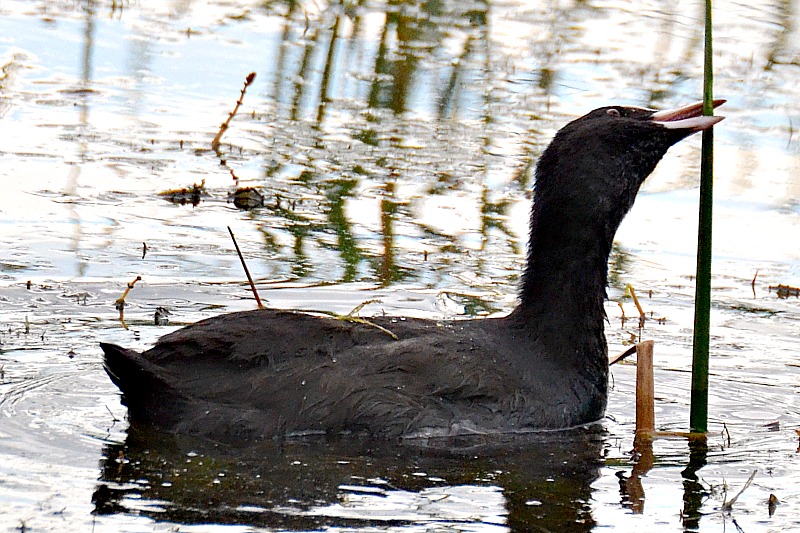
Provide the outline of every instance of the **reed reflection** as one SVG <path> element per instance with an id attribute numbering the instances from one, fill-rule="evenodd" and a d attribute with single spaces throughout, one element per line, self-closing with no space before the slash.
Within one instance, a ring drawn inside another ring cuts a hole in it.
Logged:
<path id="1" fill-rule="evenodd" d="M 77 155 L 78 161 L 83 162 L 88 160 L 89 148 L 86 141 L 90 127 L 90 102 L 93 92 L 93 58 L 95 43 L 95 9 L 94 2 L 90 0 L 83 7 L 84 15 L 83 42 L 80 77 L 80 85 L 76 90 L 78 101 L 78 120 L 80 136 L 77 145 Z M 90 267 L 82 250 L 84 234 L 82 218 L 77 208 L 78 202 L 72 201 L 67 203 L 68 217 L 73 229 L 73 233 L 70 243 L 71 251 L 75 254 L 76 264 L 76 275 L 82 278 Z M 81 172 L 81 164 L 71 166 L 64 191 L 65 196 L 77 199 L 79 183 Z"/>
<path id="2" fill-rule="evenodd" d="M 268 9 L 280 13 L 281 26 L 262 51 L 274 71 L 264 76 L 270 80 L 264 115 L 264 147 L 270 156 L 264 166 L 263 190 L 265 198 L 303 198 L 303 205 L 293 210 L 269 209 L 268 221 L 256 212 L 251 217 L 274 237 L 283 232 L 294 244 L 287 250 L 276 249 L 272 258 L 295 277 L 312 276 L 320 262 L 305 252 L 303 243 L 337 253 L 343 272 L 338 281 L 368 281 L 386 286 L 401 279 L 431 285 L 437 269 L 417 260 L 421 246 L 432 254 L 432 264 L 454 264 L 451 255 L 474 251 L 457 259 L 464 272 L 489 279 L 499 274 L 512 291 L 517 275 L 498 270 L 498 253 L 512 264 L 524 248 L 525 234 L 517 235 L 509 221 L 512 209 L 525 202 L 537 156 L 551 138 L 550 98 L 563 95 L 565 79 L 564 56 L 581 43 L 582 21 L 597 15 L 583 3 L 571 10 L 558 6 L 521 8 L 516 24 L 531 30 L 507 35 L 495 29 L 510 13 L 486 0 L 468 4 L 406 0 L 347 3 L 337 0 L 315 7 L 291 0 L 270 5 Z M 460 207 L 462 216 L 474 220 L 469 228 L 434 227 L 430 210 L 430 205 L 464 205 L 463 198 L 470 198 L 468 214 Z M 653 101 L 668 97 L 671 90 L 656 66 L 642 72 L 642 87 Z M 362 207 L 367 199 L 381 224 L 374 228 L 348 207 L 357 197 Z M 673 36 L 667 34 L 654 54 L 663 58 Z M 477 248 L 459 233 L 479 237 Z M 411 239 L 396 239 L 398 227 Z M 691 45 L 686 53 L 698 53 Z"/>
<path id="3" fill-rule="evenodd" d="M 627 477 L 621 472 L 616 473 L 620 483 L 621 505 L 628 508 L 635 514 L 643 514 L 645 510 L 646 495 L 642 480 L 653 467 L 655 462 L 655 457 L 653 451 L 653 442 L 651 438 L 640 438 L 636 437 L 634 444 L 634 460 L 630 475 Z"/>
<path id="4" fill-rule="evenodd" d="M 282 39 L 275 54 L 277 70 L 272 77 L 272 95 L 276 116 L 280 116 L 284 80 L 295 80 L 288 121 L 283 127 L 301 134 L 311 105 L 311 95 L 318 95 L 313 138 L 305 142 L 315 149 L 290 155 L 288 163 L 294 160 L 307 169 L 293 185 L 305 186 L 326 198 L 316 205 L 325 219 L 324 226 L 304 224 L 299 234 L 294 218 L 319 219 L 314 213 L 293 212 L 285 227 L 295 235 L 294 261 L 303 265 L 291 267 L 295 275 L 309 274 L 309 262 L 298 243 L 311 238 L 324 247 L 325 233 L 336 233 L 338 252 L 344 264 L 343 282 L 365 277 L 357 265 L 370 254 L 371 246 L 359 245 L 351 227 L 359 222 L 349 219 L 346 203 L 361 180 L 378 186 L 374 204 L 381 218 L 382 259 L 370 262 L 370 276 L 385 286 L 414 271 L 399 265 L 394 230 L 396 221 L 426 232 L 419 222 L 421 215 L 412 197 L 398 198 L 392 180 L 411 181 L 409 169 L 430 167 L 431 156 L 448 143 L 451 124 L 439 129 L 442 139 L 427 139 L 432 145 L 419 148 L 404 147 L 406 137 L 417 135 L 403 115 L 413 100 L 415 113 L 439 94 L 444 109 L 456 114 L 465 82 L 464 70 L 475 67 L 472 56 L 480 41 L 486 70 L 489 66 L 488 5 L 481 3 L 462 13 L 456 5 L 394 1 L 382 6 L 330 4 L 331 9 L 318 11 L 310 21 L 306 12 L 302 18 L 296 2 L 288 2 L 283 20 Z M 493 200 L 489 187 L 484 184 L 477 209 L 482 252 L 498 230 L 514 254 L 519 252 L 518 237 L 504 224 L 510 199 Z M 452 68 L 444 41 L 454 26 L 463 45 L 459 59 Z M 472 164 L 478 178 L 488 180 L 487 154 L 492 151 L 485 148 Z M 350 146 L 331 140 L 330 133 L 343 127 L 339 117 L 346 117 L 349 123 L 345 126 L 353 140 Z M 469 183 L 453 182 L 446 187 L 429 188 L 429 193 L 447 195 L 463 190 Z M 311 170 L 320 165 L 316 157 L 329 157 L 342 158 L 325 174 Z M 452 252 L 461 251 L 449 235 L 437 235 L 435 239 Z M 368 17 L 374 24 L 377 19 L 381 27 L 367 27 L 363 13 L 383 9 L 383 17 Z M 345 186 L 348 165 L 360 177 Z M 287 190 L 268 182 L 275 195 L 287 196 Z M 493 121 L 485 99 L 483 120 L 487 125 Z M 360 94 L 366 99 L 358 105 L 344 99 Z M 488 132 L 481 136 L 485 147 L 489 147 L 494 141 Z M 367 93 L 357 90 L 364 80 L 370 80 Z M 474 266 L 480 273 L 484 268 L 479 257 Z M 288 213 L 272 209 L 272 214 L 282 218 Z M 331 110 L 336 111 L 337 121 L 327 119 Z M 275 175 L 276 168 L 267 168 L 264 175 Z M 377 46 L 367 36 L 379 36 Z M 392 208 L 400 203 L 408 207 L 401 210 Z M 373 53 L 373 62 L 362 60 Z M 362 70 L 370 64 L 374 72 Z M 450 122 L 444 113 L 438 118 Z"/>
<path id="5" fill-rule="evenodd" d="M 699 529 L 702 516 L 701 510 L 703 503 L 709 496 L 709 492 L 696 473 L 707 465 L 708 449 L 707 441 L 700 439 L 689 440 L 689 458 L 687 466 L 682 472 L 684 493 L 683 494 L 683 507 L 681 518 L 685 531 L 695 531 Z"/>
<path id="6" fill-rule="evenodd" d="M 680 515 L 684 531 L 697 531 L 700 527 L 700 522 L 703 515 L 701 511 L 703 505 L 710 495 L 709 491 L 702 483 L 697 472 L 707 465 L 708 448 L 707 441 L 701 438 L 692 438 L 687 440 L 689 454 L 686 468 L 681 472 L 683 480 L 683 507 Z M 619 480 L 621 500 L 620 504 L 635 514 L 646 514 L 646 490 L 642 480 L 655 467 L 656 457 L 653 450 L 653 437 L 637 435 L 633 448 L 634 459 L 630 474 L 626 476 L 622 471 L 616 474 Z"/>

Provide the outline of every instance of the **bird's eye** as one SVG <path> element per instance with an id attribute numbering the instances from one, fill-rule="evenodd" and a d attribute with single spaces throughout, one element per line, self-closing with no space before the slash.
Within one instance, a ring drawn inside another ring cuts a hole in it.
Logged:
<path id="1" fill-rule="evenodd" d="M 607 110 L 607 115 L 608 115 L 615 118 L 619 118 L 621 116 L 620 111 L 614 108 L 612 108 Z"/>

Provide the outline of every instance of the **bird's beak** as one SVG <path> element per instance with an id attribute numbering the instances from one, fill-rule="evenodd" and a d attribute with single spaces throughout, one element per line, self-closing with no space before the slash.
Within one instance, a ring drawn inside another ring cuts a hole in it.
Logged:
<path id="1" fill-rule="evenodd" d="M 705 130 L 724 119 L 722 116 L 706 116 L 702 115 L 703 107 L 703 102 L 696 102 L 691 104 L 670 110 L 657 111 L 651 115 L 650 120 L 668 129 L 682 129 L 694 132 Z M 713 107 L 715 108 L 723 104 L 727 101 L 723 99 L 718 99 L 713 101 Z"/>

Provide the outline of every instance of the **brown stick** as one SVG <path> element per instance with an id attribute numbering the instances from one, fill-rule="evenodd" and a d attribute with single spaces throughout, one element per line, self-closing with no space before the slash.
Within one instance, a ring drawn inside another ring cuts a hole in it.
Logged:
<path id="1" fill-rule="evenodd" d="M 646 316 L 640 303 L 639 302 L 634 289 L 632 285 L 628 284 L 626 288 L 629 290 L 630 294 L 635 305 L 638 311 L 639 311 L 640 319 L 642 319 Z"/>
<path id="2" fill-rule="evenodd" d="M 211 146 L 212 150 L 217 151 L 220 145 L 220 142 L 223 135 L 227 130 L 231 121 L 237 113 L 239 108 L 243 103 L 243 98 L 248 87 L 254 80 L 256 76 L 256 72 L 251 72 L 246 78 L 245 82 L 240 95 L 233 110 L 225 121 L 221 126 L 220 129 L 215 137 L 212 141 Z"/>
<path id="3" fill-rule="evenodd" d="M 654 343 L 651 339 L 640 343 L 636 345 L 637 361 L 636 404 L 636 438 L 651 438 L 655 430 L 654 407 L 653 357 L 653 351 Z"/>
<path id="4" fill-rule="evenodd" d="M 254 283 L 239 247 L 234 235 L 229 225 L 227 228 L 233 241 L 235 247 L 248 280 L 257 303 L 258 309 L 264 309 L 264 306 L 261 301 Z"/>
<path id="5" fill-rule="evenodd" d="M 619 354 L 609 359 L 609 365 L 613 365 L 636 353 L 636 346 L 632 346 L 620 354 Z"/>

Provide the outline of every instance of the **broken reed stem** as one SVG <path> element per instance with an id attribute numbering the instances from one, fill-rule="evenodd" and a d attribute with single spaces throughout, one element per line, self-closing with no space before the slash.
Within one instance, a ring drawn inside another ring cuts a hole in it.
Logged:
<path id="1" fill-rule="evenodd" d="M 119 312 L 119 321 L 127 331 L 128 327 L 124 320 L 124 308 L 126 304 L 125 299 L 130 291 L 133 289 L 136 282 L 142 280 L 141 276 L 137 276 L 133 281 L 128 284 L 126 290 L 120 298 L 115 301 L 115 307 Z"/>
<path id="2" fill-rule="evenodd" d="M 230 112 L 228 117 L 221 126 L 220 129 L 215 137 L 212 141 L 211 146 L 212 150 L 217 151 L 220 145 L 221 138 L 227 130 L 230 123 L 238 111 L 239 107 L 243 104 L 243 98 L 247 89 L 253 82 L 256 76 L 256 72 L 251 72 L 246 78 L 243 88 L 241 90 L 240 96 L 232 112 Z"/>
<path id="3" fill-rule="evenodd" d="M 142 280 L 141 276 L 137 276 L 132 282 L 128 283 L 127 287 L 125 291 L 121 297 L 115 301 L 115 307 L 119 312 L 119 320 L 123 322 L 124 316 L 125 299 L 129 292 L 133 289 L 136 282 Z"/>
<path id="4" fill-rule="evenodd" d="M 630 294 L 635 305 L 639 313 L 640 319 L 644 319 L 646 316 L 640 303 L 637 297 L 634 289 L 632 285 L 628 284 L 626 287 L 626 289 Z"/>
<path id="5" fill-rule="evenodd" d="M 236 250 L 253 293 L 259 309 L 264 309 L 264 306 L 261 301 L 254 283 L 234 235 L 229 225 L 227 228 L 234 244 Z"/>
<path id="6" fill-rule="evenodd" d="M 653 356 L 654 348 L 654 341 L 650 340 L 638 343 L 634 348 L 637 355 L 636 404 L 636 425 L 634 441 L 634 446 L 650 443 L 656 438 L 682 438 L 692 441 L 700 441 L 705 442 L 708 434 L 701 432 L 655 431 L 654 396 Z"/>
<path id="7" fill-rule="evenodd" d="M 123 303 L 129 292 L 133 289 L 136 282 L 142 280 L 141 276 L 137 276 L 133 281 L 128 284 L 126 289 L 122 296 L 114 303 L 120 304 L 118 303 Z"/>
<path id="8" fill-rule="evenodd" d="M 649 340 L 641 342 L 636 345 L 637 363 L 636 396 L 636 439 L 645 438 L 652 438 L 655 431 L 654 408 L 653 347 L 655 341 Z"/>

